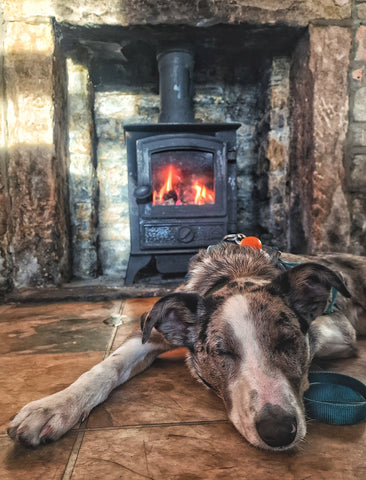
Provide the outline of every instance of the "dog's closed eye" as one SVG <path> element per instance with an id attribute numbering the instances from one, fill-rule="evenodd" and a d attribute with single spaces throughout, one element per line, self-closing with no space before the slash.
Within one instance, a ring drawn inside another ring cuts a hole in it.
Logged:
<path id="1" fill-rule="evenodd" d="M 224 338 L 218 337 L 213 344 L 212 351 L 216 356 L 230 358 L 234 359 L 238 357 L 238 353 L 236 352 L 232 342 L 228 341 Z"/>
<path id="2" fill-rule="evenodd" d="M 215 353 L 220 357 L 230 358 L 233 359 L 237 358 L 237 356 L 234 352 L 224 349 L 220 349 L 222 348 L 218 349 L 217 349 Z"/>

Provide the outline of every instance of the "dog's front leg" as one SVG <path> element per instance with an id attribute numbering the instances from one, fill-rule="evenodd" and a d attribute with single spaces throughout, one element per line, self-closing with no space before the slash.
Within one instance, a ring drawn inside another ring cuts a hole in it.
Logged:
<path id="1" fill-rule="evenodd" d="M 58 439 L 80 421 L 84 421 L 93 408 L 105 400 L 113 389 L 125 382 L 148 367 L 158 355 L 172 348 L 159 333 L 155 332 L 148 343 L 142 345 L 141 334 L 131 337 L 107 358 L 82 375 L 67 388 L 59 392 L 28 404 L 18 413 L 9 425 L 8 433 L 11 438 L 29 446 L 35 446 Z"/>

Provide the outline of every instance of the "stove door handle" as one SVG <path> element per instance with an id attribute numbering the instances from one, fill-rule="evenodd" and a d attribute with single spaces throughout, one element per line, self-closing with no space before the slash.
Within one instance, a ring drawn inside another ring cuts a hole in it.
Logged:
<path id="1" fill-rule="evenodd" d="M 151 199 L 152 193 L 152 186 L 150 185 L 140 185 L 136 187 L 134 191 L 134 195 L 138 201 L 147 201 Z"/>

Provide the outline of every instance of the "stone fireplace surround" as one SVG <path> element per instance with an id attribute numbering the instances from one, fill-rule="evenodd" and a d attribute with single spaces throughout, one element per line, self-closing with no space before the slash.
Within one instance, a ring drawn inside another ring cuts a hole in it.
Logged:
<path id="1" fill-rule="evenodd" d="M 238 133 L 238 231 L 259 235 L 265 243 L 296 252 L 346 251 L 359 254 L 366 254 L 366 85 L 363 76 L 366 59 L 366 2 L 342 0 L 275 2 L 267 0 L 230 2 L 209 0 L 160 2 L 130 1 L 70 2 L 5 0 L 1 14 L 2 61 L 0 67 L 1 110 L 0 191 L 0 295 L 32 287 L 57 286 L 76 278 L 87 282 L 95 278 L 121 285 L 129 255 L 127 179 L 123 124 L 157 122 L 159 106 L 155 57 L 157 47 L 170 41 L 188 41 L 195 46 L 195 114 L 198 121 L 239 122 L 243 124 Z"/>

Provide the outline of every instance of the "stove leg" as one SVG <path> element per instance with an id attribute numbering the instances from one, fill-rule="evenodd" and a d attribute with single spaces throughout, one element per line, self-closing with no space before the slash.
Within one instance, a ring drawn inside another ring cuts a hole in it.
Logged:
<path id="1" fill-rule="evenodd" d="M 151 255 L 130 255 L 130 256 L 126 273 L 125 284 L 128 285 L 132 285 L 135 277 L 138 272 L 143 268 L 148 265 L 152 257 Z"/>

